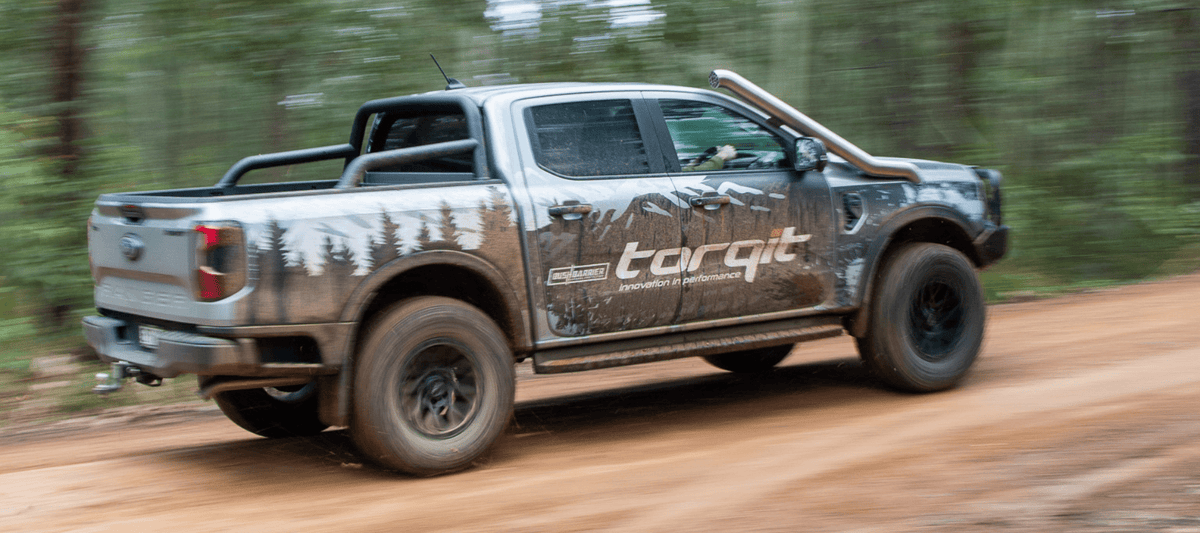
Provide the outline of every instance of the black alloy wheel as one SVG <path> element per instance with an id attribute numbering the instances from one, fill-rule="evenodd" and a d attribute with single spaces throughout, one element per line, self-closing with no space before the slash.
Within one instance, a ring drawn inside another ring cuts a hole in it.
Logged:
<path id="1" fill-rule="evenodd" d="M 440 438 L 455 434 L 468 424 L 478 411 L 480 397 L 477 382 L 477 368 L 465 354 L 467 348 L 451 339 L 439 338 L 430 340 L 420 346 L 401 380 L 399 403 L 409 424 L 426 436 Z"/>
<path id="2" fill-rule="evenodd" d="M 986 314 L 983 292 L 973 265 L 963 254 L 947 246 L 929 243 L 909 243 L 894 251 L 884 262 L 876 278 L 866 317 L 868 322 L 864 336 L 856 339 L 859 352 L 867 368 L 882 381 L 892 387 L 909 392 L 932 392 L 953 387 L 965 376 L 981 350 Z"/>

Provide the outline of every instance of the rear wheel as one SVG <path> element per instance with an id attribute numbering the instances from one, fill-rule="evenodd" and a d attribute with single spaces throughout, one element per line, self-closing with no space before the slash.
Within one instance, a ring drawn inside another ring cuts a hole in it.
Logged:
<path id="1" fill-rule="evenodd" d="M 318 414 L 318 400 L 315 383 L 281 388 L 265 388 L 225 391 L 214 394 L 214 400 L 223 413 L 237 425 L 248 431 L 267 438 L 276 438 L 314 435 L 323 431 L 328 425 L 320 421 Z"/>
<path id="2" fill-rule="evenodd" d="M 773 368 L 785 359 L 793 348 L 794 344 L 785 345 L 713 355 L 702 357 L 706 362 L 718 368 L 737 373 L 753 373 L 764 372 Z"/>
<path id="3" fill-rule="evenodd" d="M 400 303 L 383 314 L 369 329 L 355 376 L 354 405 L 351 433 L 358 447 L 372 460 L 384 466 L 417 475 L 434 475 L 464 468 L 483 454 L 504 430 L 512 414 L 515 390 L 514 360 L 503 334 L 484 312 L 461 301 L 440 297 L 420 297 Z"/>
<path id="4" fill-rule="evenodd" d="M 958 383 L 971 367 L 981 348 L 986 314 L 982 289 L 972 264 L 963 254 L 946 246 L 928 243 L 913 243 L 900 248 L 886 263 L 877 283 L 871 306 L 866 335 L 856 341 L 866 366 L 885 383 L 899 389 L 916 392 L 927 392 L 947 389 Z"/>

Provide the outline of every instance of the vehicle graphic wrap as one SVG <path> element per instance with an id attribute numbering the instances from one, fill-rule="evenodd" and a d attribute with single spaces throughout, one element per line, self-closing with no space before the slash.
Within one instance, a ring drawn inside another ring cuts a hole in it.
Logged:
<path id="1" fill-rule="evenodd" d="M 322 197 L 320 206 L 289 205 L 277 199 L 258 224 L 249 224 L 250 278 L 254 288 L 245 311 L 250 322 L 279 324 L 336 321 L 351 294 L 369 274 L 395 260 L 428 251 L 445 250 L 460 251 L 479 256 L 516 281 L 520 279 L 521 266 L 515 214 L 508 197 L 499 186 L 467 186 L 454 188 L 404 191 L 375 191 L 365 199 L 363 195 L 343 195 L 345 203 Z"/>
<path id="2" fill-rule="evenodd" d="M 674 320 L 681 290 L 678 284 L 679 272 L 667 273 L 658 280 L 666 292 L 652 296 L 621 290 L 628 283 L 618 275 L 618 261 L 630 242 L 658 249 L 678 248 L 680 243 L 679 224 L 681 209 L 669 179 L 663 178 L 610 180 L 603 183 L 611 188 L 602 193 L 597 182 L 570 182 L 568 187 L 543 189 L 548 196 L 537 199 L 539 227 L 535 235 L 543 271 L 541 275 L 547 326 L 556 334 L 562 336 L 577 336 L 671 324 Z M 546 216 L 547 207 L 567 203 L 569 198 L 575 198 L 591 207 L 591 212 L 579 218 Z M 576 277 L 572 283 L 559 283 L 564 269 L 571 269 Z M 623 197 L 613 190 L 633 193 Z"/>
<path id="3" fill-rule="evenodd" d="M 619 279 L 630 279 L 638 276 L 641 271 L 632 269 L 633 260 L 649 259 L 649 270 L 652 275 L 657 276 L 697 272 L 707 257 L 714 258 L 723 256 L 723 265 L 730 268 L 744 268 L 743 272 L 726 273 L 733 275 L 722 277 L 740 278 L 747 282 L 753 282 L 760 263 L 787 262 L 794 260 L 797 254 L 788 252 L 791 244 L 806 242 L 812 235 L 796 235 L 794 226 L 773 230 L 768 240 L 755 239 L 724 243 L 701 245 L 694 249 L 686 247 L 638 251 L 639 242 L 627 243 L 617 266 L 616 274 Z M 681 279 L 676 284 L 685 282 L 694 277 Z"/>
<path id="4" fill-rule="evenodd" d="M 832 294 L 831 235 L 828 228 L 831 215 L 828 196 L 821 188 L 823 181 L 818 173 L 802 176 L 789 170 L 712 173 L 706 176 L 694 176 L 686 172 L 674 177 L 681 197 L 690 204 L 695 198 L 727 194 L 729 202 L 718 209 L 690 208 L 683 225 L 684 245 L 696 249 L 716 250 L 718 256 L 695 264 L 694 254 L 684 279 L 698 276 L 697 283 L 685 283 L 680 318 L 683 322 L 814 308 L 825 304 Z M 737 284 L 721 280 L 736 275 Z"/>

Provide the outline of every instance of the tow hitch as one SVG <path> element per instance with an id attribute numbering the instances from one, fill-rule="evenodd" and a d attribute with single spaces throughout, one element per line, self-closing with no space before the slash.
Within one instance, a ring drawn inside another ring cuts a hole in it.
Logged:
<path id="1" fill-rule="evenodd" d="M 138 367 L 126 362 L 117 362 L 112 364 L 112 370 L 108 373 L 99 373 L 95 375 L 98 383 L 91 391 L 98 394 L 105 394 L 121 390 L 125 378 L 134 378 L 139 383 L 153 387 L 162 385 L 162 377 L 144 371 Z"/>

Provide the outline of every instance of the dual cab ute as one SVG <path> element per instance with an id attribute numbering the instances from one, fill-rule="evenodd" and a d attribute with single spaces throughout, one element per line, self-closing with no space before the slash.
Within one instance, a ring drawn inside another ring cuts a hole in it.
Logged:
<path id="1" fill-rule="evenodd" d="M 869 369 L 888 385 L 909 391 L 934 391 L 954 386 L 974 362 L 984 337 L 985 307 L 977 272 L 1006 252 L 1008 228 L 1001 224 L 1000 173 L 954 164 L 871 156 L 750 82 L 721 69 L 710 80 L 742 101 L 704 90 L 664 85 L 567 83 L 465 88 L 367 102 L 357 111 L 348 144 L 245 158 L 213 187 L 102 195 L 87 225 L 98 315 L 83 319 L 87 340 L 114 370 L 96 389 L 112 392 L 129 376 L 149 385 L 186 373 L 198 375 L 201 396 L 213 399 L 235 424 L 265 437 L 311 434 L 345 425 L 364 455 L 384 466 L 423 476 L 464 468 L 488 449 L 510 420 L 514 399 L 514 363 L 530 359 L 538 373 L 570 372 L 695 356 L 734 373 L 765 371 L 779 363 L 798 342 L 850 333 Z M 345 160 L 342 176 L 325 181 L 238 185 L 249 170 L 323 160 Z"/>

